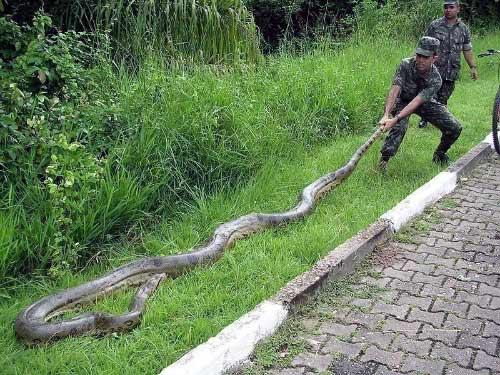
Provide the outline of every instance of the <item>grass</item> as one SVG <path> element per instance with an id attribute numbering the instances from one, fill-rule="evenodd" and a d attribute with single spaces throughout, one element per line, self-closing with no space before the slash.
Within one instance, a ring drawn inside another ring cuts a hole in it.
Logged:
<path id="1" fill-rule="evenodd" d="M 183 355 L 186 351 L 203 342 L 266 298 L 271 296 L 290 279 L 306 270 L 327 252 L 368 225 L 407 195 L 441 170 L 430 162 L 432 151 L 439 142 L 439 132 L 431 127 L 422 130 L 415 127 L 415 120 L 397 156 L 391 161 L 387 176 L 383 177 L 376 170 L 380 142 L 366 155 L 350 178 L 322 201 L 313 215 L 302 222 L 262 233 L 239 242 L 216 264 L 199 268 L 178 279 L 165 281 L 149 303 L 142 325 L 130 333 L 96 339 L 91 337 L 68 339 L 49 346 L 27 349 L 16 341 L 11 324 L 21 308 L 49 293 L 80 283 L 139 256 L 182 252 L 206 239 L 218 224 L 252 211 L 278 211 L 291 207 L 303 187 L 320 176 L 343 165 L 370 133 L 368 124 L 380 116 L 386 91 L 397 63 L 401 57 L 412 53 L 413 46 L 403 45 L 398 47 L 386 42 L 374 47 L 351 47 L 334 54 L 318 54 L 299 58 L 283 57 L 273 63 L 280 67 L 275 75 L 275 84 L 270 77 L 261 91 L 278 99 L 260 107 L 249 108 L 248 113 L 255 112 L 248 125 L 268 126 L 264 113 L 275 111 L 286 117 L 290 139 L 295 135 L 293 127 L 298 119 L 307 124 L 308 118 L 301 119 L 299 110 L 315 103 L 315 87 L 326 94 L 332 80 L 337 91 L 324 102 L 317 102 L 317 111 L 326 106 L 327 113 L 338 114 L 338 110 L 329 108 L 331 97 L 344 104 L 352 126 L 363 125 L 319 145 L 299 149 L 294 153 L 283 153 L 287 158 L 275 157 L 262 146 L 265 162 L 258 172 L 249 182 L 207 197 L 201 193 L 174 222 L 168 213 L 164 219 L 134 242 L 122 242 L 103 250 L 114 254 L 113 258 L 73 275 L 69 273 L 54 281 L 33 278 L 2 295 L 0 305 L 0 367 L 5 374 L 53 373 L 104 374 L 157 372 Z M 473 83 L 464 74 L 450 103 L 450 109 L 462 122 L 465 131 L 450 153 L 455 160 L 484 138 L 489 130 L 491 106 L 498 83 L 495 68 L 484 61 L 478 61 L 481 80 Z M 130 291 L 99 302 L 99 309 L 118 311 L 127 307 Z M 495 33 L 475 42 L 476 52 L 500 43 L 500 37 Z M 286 105 L 286 92 L 291 103 L 300 101 L 301 106 Z M 257 127 L 253 136 L 259 137 L 261 128 Z M 294 79 L 280 80 L 287 73 Z M 242 104 L 251 105 L 250 101 L 240 100 Z"/>

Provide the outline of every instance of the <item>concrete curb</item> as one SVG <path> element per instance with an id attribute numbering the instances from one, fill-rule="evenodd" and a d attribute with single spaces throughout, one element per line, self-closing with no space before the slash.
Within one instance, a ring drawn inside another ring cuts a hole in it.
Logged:
<path id="1" fill-rule="evenodd" d="M 484 143 L 489 144 L 492 150 L 494 150 L 493 138 L 493 134 L 491 133 L 489 133 L 483 141 L 482 143 Z M 500 137 L 500 131 L 497 132 L 499 139 Z"/>
<path id="2" fill-rule="evenodd" d="M 256 308 L 225 328 L 217 335 L 189 352 L 176 362 L 163 370 L 159 375 L 221 375 L 231 370 L 237 369 L 251 354 L 258 343 L 275 332 L 297 305 L 305 302 L 313 295 L 320 290 L 326 282 L 352 271 L 357 264 L 378 245 L 386 241 L 405 224 L 418 215 L 427 207 L 454 190 L 459 180 L 472 171 L 475 166 L 493 151 L 491 136 L 471 150 L 447 169 L 419 188 L 374 223 L 331 251 L 308 271 L 300 275 L 283 287 L 274 297 L 259 304 Z"/>
<path id="3" fill-rule="evenodd" d="M 487 157 L 491 153 L 493 149 L 493 142 L 487 143 L 485 139 L 485 142 L 480 143 L 477 145 L 461 158 L 448 168 L 448 172 L 456 173 L 458 178 L 460 178 L 471 172 L 483 158 Z"/>
<path id="4" fill-rule="evenodd" d="M 288 310 L 281 304 L 270 301 L 264 301 L 251 311 L 225 328 L 216 336 L 211 338 L 205 343 L 200 345 L 189 352 L 176 362 L 163 370 L 159 375 L 183 375 L 222 374 L 229 369 L 242 362 L 250 356 L 258 342 L 264 337 L 270 336 L 284 322 L 288 315 Z"/>
<path id="5" fill-rule="evenodd" d="M 320 289 L 328 281 L 334 278 L 352 271 L 355 265 L 374 249 L 378 245 L 392 236 L 391 223 L 381 219 L 372 224 L 353 237 L 329 252 L 325 257 L 320 260 L 308 271 L 298 276 L 282 288 L 271 300 L 289 307 L 305 302 Z"/>
<path id="6" fill-rule="evenodd" d="M 391 222 L 394 232 L 399 231 L 403 225 L 404 225 L 412 219 L 422 213 L 424 209 L 433 203 L 454 190 L 457 184 L 457 174 L 449 172 L 442 172 L 428 182 L 416 190 L 392 209 L 384 214 L 382 218 Z"/>

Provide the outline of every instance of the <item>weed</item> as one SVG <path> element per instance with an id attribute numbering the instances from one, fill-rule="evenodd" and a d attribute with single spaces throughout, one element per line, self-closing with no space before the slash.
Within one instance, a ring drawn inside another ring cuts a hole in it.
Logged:
<path id="1" fill-rule="evenodd" d="M 458 205 L 458 204 L 455 199 L 449 198 L 444 198 L 440 201 L 440 205 L 441 205 L 446 208 L 452 209 L 457 207 Z"/>
<path id="2" fill-rule="evenodd" d="M 271 366 L 280 366 L 285 367 L 289 365 L 295 356 L 296 356 L 305 349 L 305 343 L 303 339 L 298 338 L 298 333 L 301 331 L 302 327 L 300 323 L 294 320 L 289 320 L 279 331 L 279 332 L 263 342 L 263 344 L 259 345 L 254 354 L 254 362 L 259 367 L 267 368 Z"/>
<path id="3" fill-rule="evenodd" d="M 393 239 L 395 241 L 403 243 L 411 244 L 415 244 L 419 243 L 414 239 L 414 234 L 417 232 L 412 231 L 409 227 L 405 227 L 405 228 L 398 232 L 394 234 Z"/>

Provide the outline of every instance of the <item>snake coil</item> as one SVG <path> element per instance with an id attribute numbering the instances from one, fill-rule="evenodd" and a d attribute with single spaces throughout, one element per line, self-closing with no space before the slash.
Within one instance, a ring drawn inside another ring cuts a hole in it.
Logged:
<path id="1" fill-rule="evenodd" d="M 167 277 L 175 277 L 182 274 L 198 265 L 214 262 L 222 256 L 225 250 L 236 240 L 269 227 L 276 226 L 298 220 L 310 214 L 319 198 L 338 185 L 352 173 L 358 162 L 383 131 L 379 127 L 366 142 L 356 151 L 347 164 L 335 171 L 321 177 L 303 189 L 299 201 L 296 206 L 288 211 L 277 213 L 252 213 L 223 224 L 216 228 L 210 239 L 203 245 L 185 254 L 157 257 L 150 257 L 131 262 L 112 271 L 97 279 L 43 298 L 27 307 L 18 314 L 15 321 L 15 329 L 17 337 L 28 345 L 37 345 L 66 337 L 87 334 L 101 334 L 129 330 L 139 324 L 147 300 L 154 292 L 162 280 Z M 119 316 L 100 312 L 85 313 L 66 320 L 50 321 L 67 311 L 78 308 L 119 289 L 137 285 L 141 285 L 131 303 L 129 311 Z"/>

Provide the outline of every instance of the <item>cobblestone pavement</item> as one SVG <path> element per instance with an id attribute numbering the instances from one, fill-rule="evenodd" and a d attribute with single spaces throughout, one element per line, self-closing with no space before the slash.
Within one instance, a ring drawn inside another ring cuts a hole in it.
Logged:
<path id="1" fill-rule="evenodd" d="M 273 344 L 266 344 L 258 350 L 254 360 L 238 373 L 279 375 L 342 374 L 456 374 L 500 374 L 500 161 L 496 155 L 476 167 L 469 179 L 462 179 L 459 187 L 373 254 L 367 266 L 348 281 L 349 287 L 342 292 L 333 293 L 327 288 L 310 307 L 292 317 L 287 324 L 288 333 L 278 332 Z"/>

